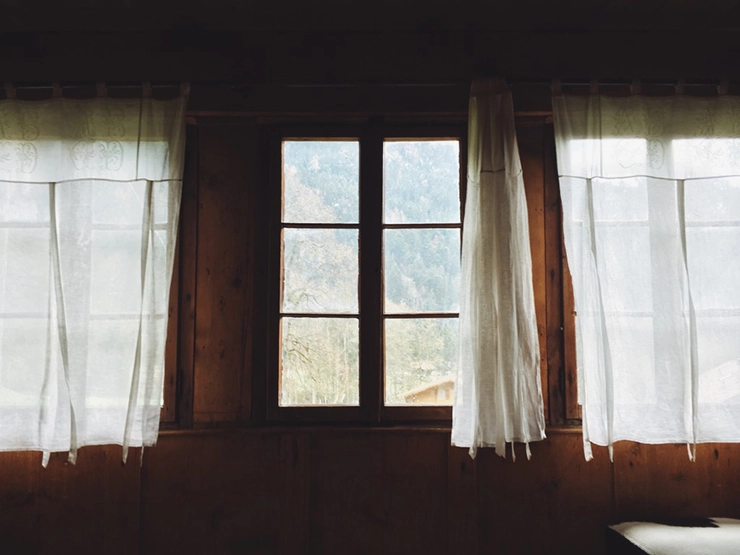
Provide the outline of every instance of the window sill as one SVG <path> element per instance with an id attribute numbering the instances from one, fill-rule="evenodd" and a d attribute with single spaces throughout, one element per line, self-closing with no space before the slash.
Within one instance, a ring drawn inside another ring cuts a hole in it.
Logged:
<path id="1" fill-rule="evenodd" d="M 369 433 L 391 433 L 395 434 L 416 433 L 438 433 L 449 434 L 451 430 L 449 423 L 432 422 L 428 423 L 390 423 L 386 425 L 332 422 L 324 424 L 274 424 L 246 425 L 242 423 L 229 422 L 222 423 L 196 424 L 194 428 L 182 429 L 169 427 L 160 429 L 160 436 L 193 435 L 202 435 L 239 432 L 244 433 L 284 433 L 288 432 L 305 433 L 344 433 L 348 432 Z M 580 423 L 550 425 L 546 429 L 547 435 L 582 434 L 582 427 Z"/>

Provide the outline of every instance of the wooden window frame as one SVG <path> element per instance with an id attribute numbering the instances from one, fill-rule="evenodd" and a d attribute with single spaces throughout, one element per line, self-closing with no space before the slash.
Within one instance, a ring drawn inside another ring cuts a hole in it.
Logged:
<path id="1" fill-rule="evenodd" d="M 269 168 L 268 175 L 269 236 L 268 240 L 267 321 L 265 400 L 266 420 L 272 423 L 345 423 L 349 424 L 442 423 L 449 425 L 451 418 L 451 406 L 384 406 L 384 380 L 382 239 L 383 147 L 385 139 L 395 140 L 454 139 L 460 143 L 460 199 L 461 221 L 464 204 L 465 164 L 467 157 L 465 124 L 456 122 L 449 124 L 409 123 L 395 124 L 369 119 L 360 123 L 281 125 L 271 127 L 267 134 Z M 297 406 L 285 407 L 279 405 L 280 338 L 280 281 L 281 271 L 282 146 L 283 140 L 298 139 L 353 139 L 360 143 L 359 205 L 359 326 L 360 330 L 359 379 L 359 406 Z"/>
<path id="2" fill-rule="evenodd" d="M 163 395 L 164 402 L 160 414 L 160 430 L 192 428 L 193 422 L 193 390 L 194 368 L 196 268 L 197 261 L 199 140 L 197 126 L 189 123 L 186 127 L 185 159 L 179 219 L 169 298 L 167 336 L 165 347 L 165 371 Z"/>
<path id="3" fill-rule="evenodd" d="M 384 406 L 382 373 L 369 369 L 381 367 L 382 325 L 370 326 L 375 332 L 363 331 L 365 344 L 377 344 L 377 349 L 361 353 L 360 384 L 360 407 L 278 407 L 276 374 L 277 365 L 275 308 L 279 302 L 278 280 L 280 235 L 274 228 L 280 224 L 281 144 L 283 137 L 355 137 L 365 142 L 360 151 L 361 177 L 364 183 L 382 183 L 383 141 L 387 139 L 438 137 L 460 139 L 460 190 L 461 212 L 465 204 L 465 181 L 467 153 L 466 118 L 462 115 L 449 116 L 388 114 L 384 117 L 363 115 L 323 116 L 260 116 L 256 121 L 259 153 L 253 156 L 262 162 L 254 175 L 260 182 L 254 185 L 254 243 L 246 248 L 255 261 L 254 296 L 249 297 L 254 320 L 247 339 L 254 347 L 248 357 L 252 400 L 244 419 L 232 425 L 264 426 L 301 424 L 383 426 L 389 425 L 449 427 L 451 423 L 450 406 Z M 543 131 L 525 133 L 519 140 L 531 219 L 537 212 L 544 228 L 544 266 L 541 270 L 545 299 L 539 307 L 540 341 L 546 340 L 542 370 L 542 385 L 548 429 L 580 425 L 580 408 L 577 403 L 575 324 L 572 289 L 562 237 L 562 216 L 552 123 L 548 115 L 517 115 L 517 134 L 534 124 Z M 185 166 L 175 267 L 171 292 L 165 375 L 164 403 L 161 430 L 194 428 L 193 407 L 197 351 L 195 342 L 199 212 L 199 131 L 200 123 L 194 118 L 188 119 Z M 361 290 L 360 307 L 372 302 L 381 308 L 382 286 L 364 284 Z M 375 241 L 364 240 L 361 251 L 374 250 L 381 261 L 382 214 L 376 223 Z M 373 202 L 380 204 L 381 187 L 365 187 L 360 218 Z"/>

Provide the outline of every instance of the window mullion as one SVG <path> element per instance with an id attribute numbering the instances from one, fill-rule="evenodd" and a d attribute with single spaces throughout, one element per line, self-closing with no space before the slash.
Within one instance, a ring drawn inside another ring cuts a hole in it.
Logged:
<path id="1" fill-rule="evenodd" d="M 382 227 L 383 137 L 377 125 L 371 125 L 361 138 L 360 151 L 360 277 L 359 281 L 360 305 L 360 404 L 364 415 L 369 421 L 380 422 L 383 384 L 382 313 Z"/>

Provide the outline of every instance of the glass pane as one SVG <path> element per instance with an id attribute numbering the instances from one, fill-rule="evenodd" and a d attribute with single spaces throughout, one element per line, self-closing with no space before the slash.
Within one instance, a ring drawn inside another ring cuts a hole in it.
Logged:
<path id="1" fill-rule="evenodd" d="M 740 317 L 706 317 L 698 316 L 697 321 L 698 349 L 699 353 L 699 403 L 721 403 L 725 406 L 740 403 L 740 343 L 737 339 L 740 335 Z"/>
<path id="2" fill-rule="evenodd" d="M 688 266 L 694 303 L 698 310 L 711 309 L 740 309 L 740 238 L 740 227 L 689 227 L 686 232 L 688 255 Z"/>
<path id="3" fill-rule="evenodd" d="M 359 143 L 355 141 L 284 141 L 283 146 L 283 221 L 293 223 L 357 223 L 359 219 Z"/>
<path id="4" fill-rule="evenodd" d="M 594 220 L 599 221 L 644 221 L 648 219 L 648 182 L 645 178 L 600 179 L 592 179 L 593 186 Z M 586 187 L 578 189 L 583 196 L 577 200 L 582 203 L 586 203 Z"/>
<path id="5" fill-rule="evenodd" d="M 617 403 L 627 405 L 637 403 L 653 404 L 661 395 L 669 396 L 676 391 L 668 387 L 661 388 L 657 387 L 661 382 L 661 367 L 670 368 L 674 356 L 680 358 L 680 353 L 665 350 L 661 352 L 656 349 L 656 342 L 661 330 L 655 328 L 655 320 L 651 317 L 609 316 L 606 322 L 614 381 L 614 398 Z M 660 360 L 662 356 L 668 357 L 662 365 Z M 583 341 L 590 341 L 593 339 L 584 337 Z M 582 318 L 580 312 L 577 318 Z"/>
<path id="6" fill-rule="evenodd" d="M 139 323 L 138 319 L 125 320 L 97 321 L 88 328 L 88 350 L 87 354 L 88 370 L 86 378 L 86 385 L 88 398 L 87 405 L 94 405 L 102 399 L 110 400 L 116 396 L 120 397 L 122 392 L 127 392 L 130 388 L 138 334 Z"/>
<path id="7" fill-rule="evenodd" d="M 435 319 L 401 319 L 385 320 L 385 405 L 423 404 L 428 405 L 451 405 L 453 400 L 454 382 L 458 356 L 458 318 Z"/>
<path id="8" fill-rule="evenodd" d="M 121 231 L 92 231 L 91 278 L 90 311 L 94 314 L 126 314 L 138 314 L 141 309 L 141 232 L 123 230 Z"/>
<path id="9" fill-rule="evenodd" d="M 284 229 L 283 234 L 283 261 L 284 273 L 283 312 L 332 313 L 358 313 L 358 231 L 351 229 Z"/>
<path id="10" fill-rule="evenodd" d="M 649 227 L 627 227 L 619 226 L 609 227 L 596 227 L 596 239 L 604 309 L 613 312 L 649 312 L 653 310 L 654 298 L 652 284 L 650 231 Z"/>
<path id="11" fill-rule="evenodd" d="M 146 181 L 135 181 L 134 182 L 97 184 L 92 185 L 93 219 L 94 223 L 141 226 L 146 198 Z M 160 186 L 156 183 L 155 187 Z"/>
<path id="12" fill-rule="evenodd" d="M 424 312 L 457 312 L 459 308 L 460 270 L 460 231 L 456 229 L 389 229 L 384 232 L 385 313 Z"/>
<path id="13" fill-rule="evenodd" d="M 687 222 L 716 221 L 737 221 L 740 217 L 740 182 L 734 177 L 729 178 L 704 180 L 690 180 L 685 182 L 686 212 L 686 218 Z"/>
<path id="14" fill-rule="evenodd" d="M 0 222 L 49 222 L 49 184 L 30 184 L 0 183 Z"/>
<path id="15" fill-rule="evenodd" d="M 459 184 L 460 180 L 459 153 L 459 142 L 455 140 L 427 140 L 423 141 L 385 141 L 384 146 L 384 223 L 456 223 L 460 221 Z"/>
<path id="16" fill-rule="evenodd" d="M 354 318 L 283 318 L 281 322 L 282 334 L 282 349 L 281 384 L 279 396 L 281 406 L 340 405 L 359 406 L 359 320 Z"/>
<path id="17" fill-rule="evenodd" d="M 0 312 L 27 313 L 35 313 L 46 314 L 48 308 L 50 285 L 50 229 L 20 228 L 0 228 Z"/>
<path id="18" fill-rule="evenodd" d="M 0 406 L 17 405 L 11 400 L 15 399 L 19 401 L 18 405 L 29 405 L 37 402 L 42 392 L 47 355 L 52 365 L 53 354 L 48 351 L 49 344 L 48 337 L 54 324 L 45 319 L 38 318 L 6 318 L 0 320 L 0 374 Z"/>

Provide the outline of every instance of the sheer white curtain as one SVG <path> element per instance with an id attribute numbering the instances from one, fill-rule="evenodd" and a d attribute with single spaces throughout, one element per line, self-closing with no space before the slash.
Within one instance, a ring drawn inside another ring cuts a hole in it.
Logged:
<path id="1" fill-rule="evenodd" d="M 731 97 L 610 97 L 593 94 L 585 96 L 554 96 L 553 105 L 566 249 L 575 291 L 579 393 L 582 408 L 585 457 L 592 458 L 590 442 L 611 447 L 616 440 L 632 440 L 646 443 L 740 441 L 740 99 Z"/>
<path id="2" fill-rule="evenodd" d="M 56 98 L 45 102 L 0 101 L 0 450 L 41 450 L 45 466 L 50 452 L 67 451 L 73 463 L 79 446 L 101 444 L 121 444 L 125 461 L 128 446 L 154 445 L 157 437 L 163 385 L 163 367 L 168 301 L 182 183 L 185 97 L 170 100 L 101 98 L 82 100 Z"/>
<path id="3" fill-rule="evenodd" d="M 453 412 L 452 444 L 468 448 L 474 457 L 477 447 L 493 446 L 499 455 L 505 456 L 506 442 L 525 442 L 529 457 L 529 442 L 545 438 L 544 414 L 540 378 L 540 359 L 532 280 L 532 265 L 528 226 L 528 214 L 514 124 L 514 115 L 511 95 L 503 80 L 482 80 L 473 83 L 470 96 L 468 142 L 468 175 L 462 247 L 460 330 L 460 359 Z"/>

